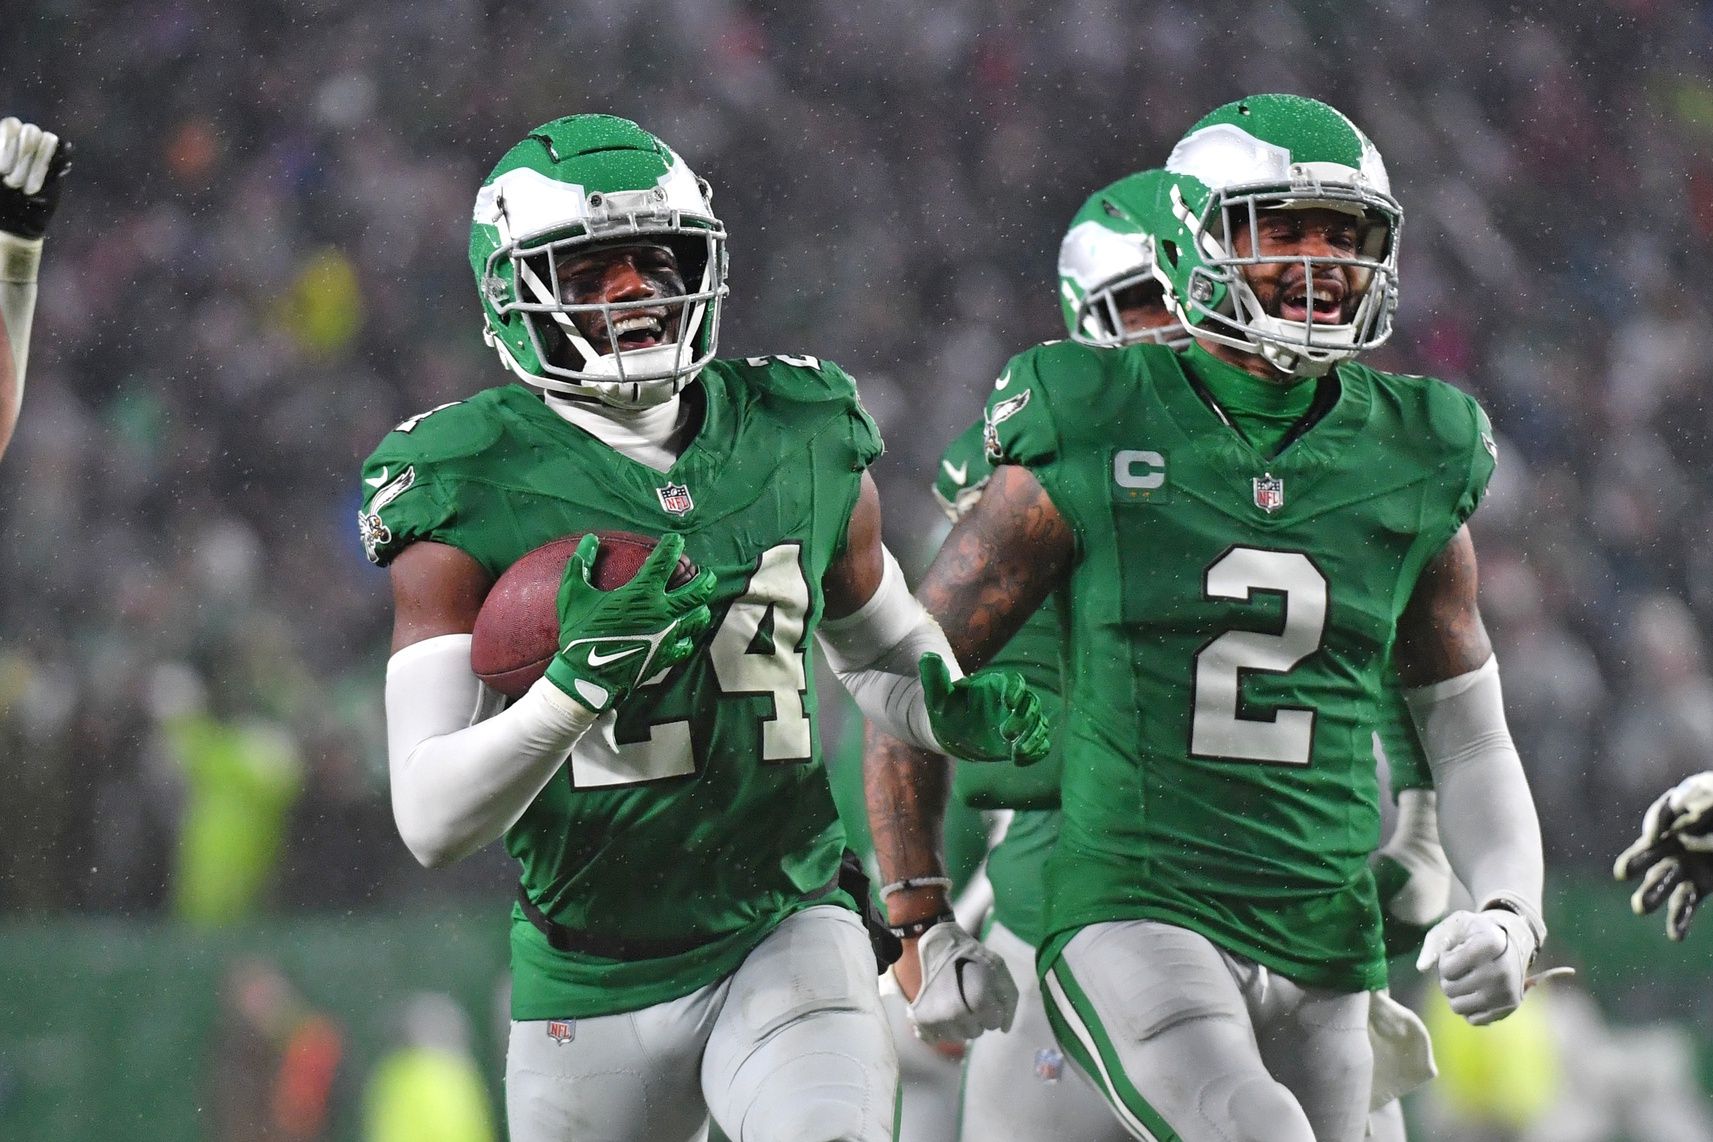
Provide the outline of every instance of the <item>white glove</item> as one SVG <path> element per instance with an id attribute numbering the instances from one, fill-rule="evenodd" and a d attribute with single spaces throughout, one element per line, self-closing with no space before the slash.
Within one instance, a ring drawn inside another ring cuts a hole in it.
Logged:
<path id="1" fill-rule="evenodd" d="M 1390 839 L 1373 855 L 1372 864 L 1382 913 L 1384 949 L 1388 959 L 1418 950 L 1429 928 L 1449 912 L 1454 875 L 1438 836 L 1436 794 L 1432 789 L 1404 789 L 1398 795 L 1398 820 Z"/>
<path id="2" fill-rule="evenodd" d="M 1452 1010 L 1477 1027 L 1503 1019 L 1520 1005 L 1526 989 L 1525 974 L 1539 946 L 1543 934 L 1521 915 L 1506 908 L 1487 907 L 1477 912 L 1459 911 L 1452 913 L 1428 932 L 1416 966 L 1421 972 L 1437 967 L 1439 982 Z"/>
<path id="3" fill-rule="evenodd" d="M 931 927 L 917 942 L 923 984 L 906 1010 L 918 1038 L 930 1045 L 974 1039 L 987 1029 L 1010 1030 L 1018 1000 L 1018 990 L 1004 961 L 954 922 L 944 922 Z"/>

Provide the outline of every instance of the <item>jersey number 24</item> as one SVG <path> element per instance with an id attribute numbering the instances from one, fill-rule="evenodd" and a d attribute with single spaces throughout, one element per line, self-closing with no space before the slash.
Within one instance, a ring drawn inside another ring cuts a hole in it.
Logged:
<path id="1" fill-rule="evenodd" d="M 809 587 L 799 563 L 799 544 L 786 542 L 763 552 L 741 595 L 732 602 L 706 648 L 720 695 L 769 695 L 774 714 L 759 721 L 761 760 L 770 763 L 802 763 L 812 758 L 811 726 L 806 707 L 806 623 L 810 600 Z M 626 785 L 692 774 L 696 766 L 690 720 L 669 720 L 649 724 L 641 740 L 620 742 L 616 736 L 618 711 L 607 711 L 578 744 L 570 760 L 571 781 L 577 789 Z M 646 681 L 645 686 L 660 683 L 666 672 Z"/>

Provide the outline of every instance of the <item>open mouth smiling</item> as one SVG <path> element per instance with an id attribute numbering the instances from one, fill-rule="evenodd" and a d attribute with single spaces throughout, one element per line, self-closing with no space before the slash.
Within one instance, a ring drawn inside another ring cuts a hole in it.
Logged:
<path id="1" fill-rule="evenodd" d="M 1345 286 L 1341 279 L 1324 278 L 1311 281 L 1303 280 L 1283 286 L 1280 298 L 1279 316 L 1285 320 L 1299 323 L 1311 321 L 1316 324 L 1342 324 L 1345 320 L 1344 312 Z"/>
<path id="2" fill-rule="evenodd" d="M 608 326 L 608 332 L 620 351 L 648 348 L 665 342 L 666 313 L 662 311 L 637 311 L 615 318 Z"/>

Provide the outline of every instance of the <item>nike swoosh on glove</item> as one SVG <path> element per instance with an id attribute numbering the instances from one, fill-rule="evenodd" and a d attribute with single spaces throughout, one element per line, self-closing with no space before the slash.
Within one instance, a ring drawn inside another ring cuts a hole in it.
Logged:
<path id="1" fill-rule="evenodd" d="M 1473 1025 L 1484 1025 L 1505 1018 L 1519 1006 L 1525 993 L 1525 972 L 1537 949 L 1537 939 L 1524 918 L 1508 909 L 1488 908 L 1477 912 L 1455 911 L 1428 932 L 1416 966 L 1421 972 L 1436 968 L 1440 986 L 1452 1010 Z"/>
<path id="2" fill-rule="evenodd" d="M 609 591 L 594 587 L 590 573 L 599 548 L 596 533 L 584 534 L 566 565 L 557 601 L 562 647 L 546 667 L 545 678 L 598 714 L 613 707 L 649 677 L 692 656 L 696 640 L 712 623 L 708 604 L 718 584 L 713 571 L 704 569 L 688 583 L 669 589 L 668 582 L 685 544 L 679 533 L 666 533 L 630 581 Z"/>
<path id="3" fill-rule="evenodd" d="M 952 921 L 931 927 L 917 942 L 923 980 L 915 1000 L 909 1004 L 906 1011 L 918 1038 L 931 1045 L 967 1041 L 990 1029 L 1010 1030 L 1018 1000 L 1018 989 L 1002 959 Z"/>

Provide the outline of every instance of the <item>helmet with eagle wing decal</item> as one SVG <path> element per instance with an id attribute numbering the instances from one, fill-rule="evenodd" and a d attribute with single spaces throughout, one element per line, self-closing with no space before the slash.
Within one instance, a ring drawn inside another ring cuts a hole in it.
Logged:
<path id="1" fill-rule="evenodd" d="M 1398 251 L 1403 219 L 1379 151 L 1347 117 L 1324 103 L 1295 95 L 1263 94 L 1222 106 L 1201 119 L 1175 146 L 1165 166 L 1171 178 L 1157 242 L 1159 268 L 1178 318 L 1199 337 L 1262 355 L 1284 374 L 1320 376 L 1338 363 L 1389 338 L 1397 299 Z M 1259 234 L 1261 216 L 1268 212 L 1312 209 L 1349 214 L 1356 222 L 1355 248 L 1347 255 L 1269 254 L 1255 245 L 1239 251 L 1238 233 Z M 1298 264 L 1303 269 L 1301 319 L 1268 312 L 1251 286 L 1244 270 L 1267 263 Z M 1316 268 L 1341 267 L 1351 288 L 1324 304 L 1313 287 Z"/>
<path id="2" fill-rule="evenodd" d="M 1156 215 L 1165 199 L 1161 191 L 1170 178 L 1162 169 L 1133 173 L 1092 194 L 1077 212 L 1061 244 L 1058 262 L 1060 304 L 1071 339 L 1096 347 L 1119 347 L 1148 341 L 1182 348 L 1190 338 L 1178 322 L 1135 331 L 1127 329 L 1122 314 L 1126 302 L 1143 292 L 1157 298 L 1164 287 L 1155 272 L 1155 232 L 1159 225 Z"/>
<path id="3" fill-rule="evenodd" d="M 666 144 L 628 120 L 604 115 L 574 115 L 538 126 L 502 157 L 480 187 L 473 213 L 469 253 L 485 317 L 485 337 L 508 367 L 527 383 L 552 392 L 628 408 L 658 405 L 683 389 L 715 354 L 721 304 L 727 292 L 725 230 L 711 208 L 710 188 Z M 587 251 L 615 246 L 661 246 L 671 251 L 684 287 L 676 295 L 617 301 L 583 301 L 572 290 L 566 268 Z M 645 347 L 626 347 L 629 331 L 645 325 L 655 333 Z"/>

